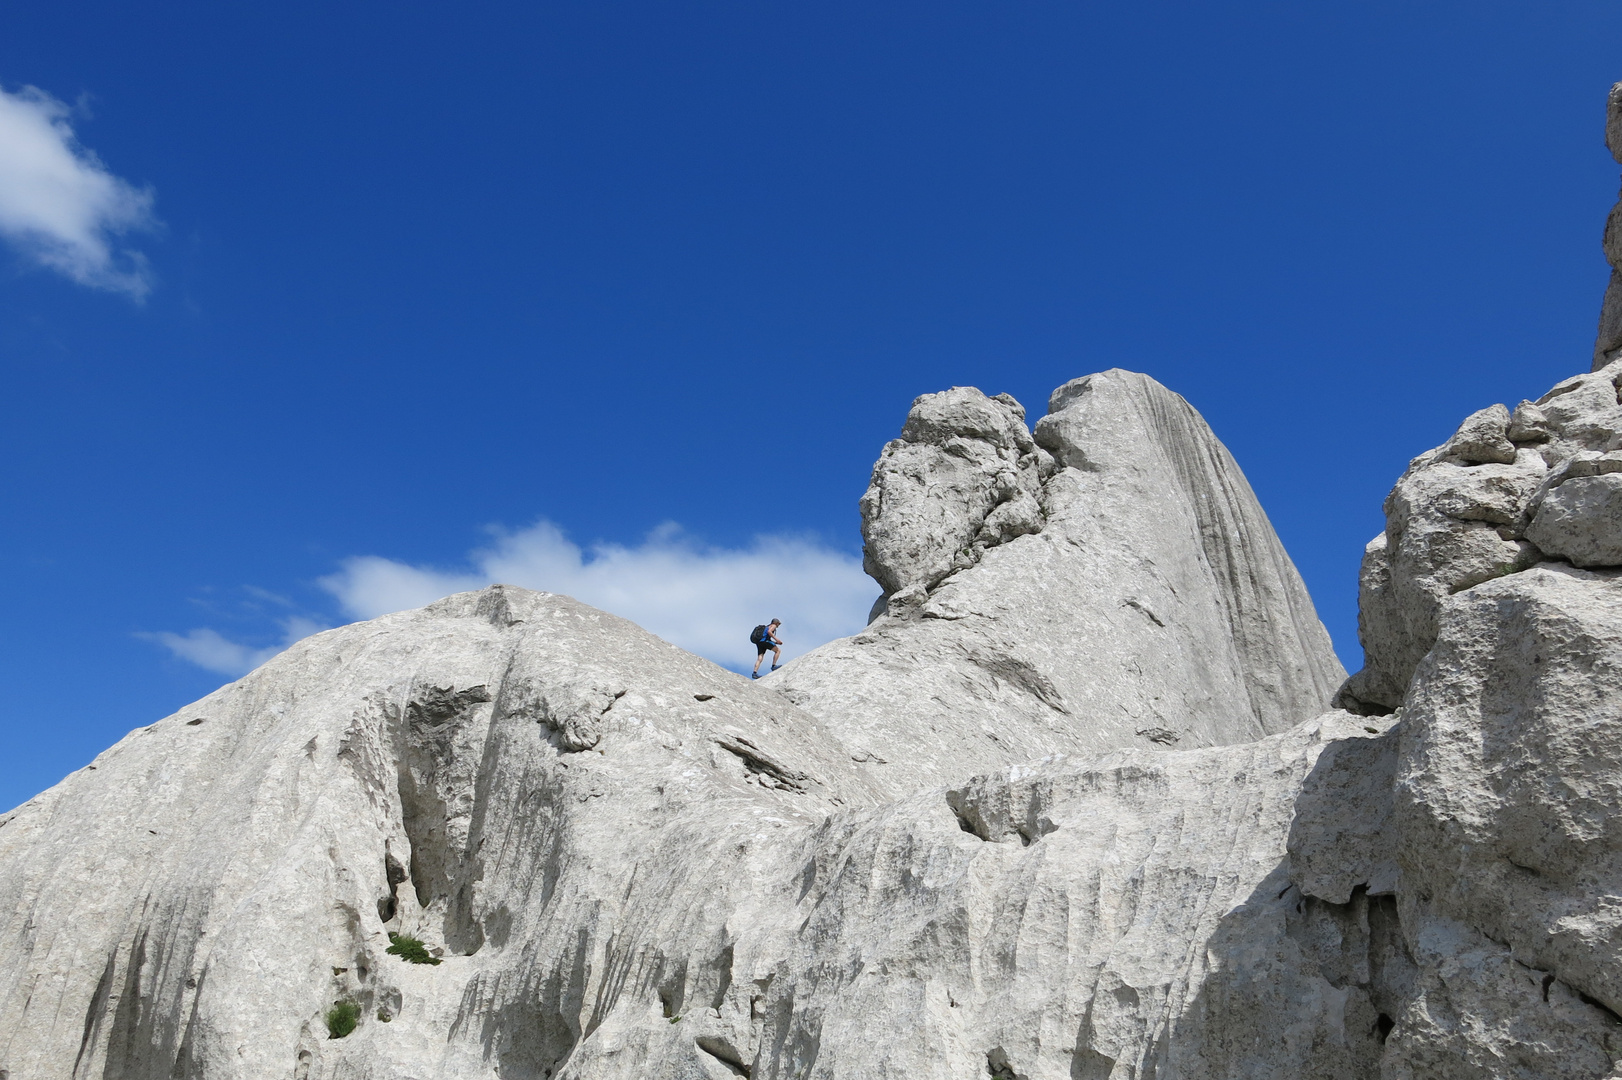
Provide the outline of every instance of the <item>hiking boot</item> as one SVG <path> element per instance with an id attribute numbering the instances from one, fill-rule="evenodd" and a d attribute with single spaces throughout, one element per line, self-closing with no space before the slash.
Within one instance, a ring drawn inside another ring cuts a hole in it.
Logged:
<path id="1" fill-rule="evenodd" d="M 773 665 L 770 669 L 770 671 L 775 671 L 779 669 L 782 665 Z"/>
<path id="2" fill-rule="evenodd" d="M 757 679 L 760 677 L 758 671 L 754 671 L 751 676 L 752 679 Z"/>

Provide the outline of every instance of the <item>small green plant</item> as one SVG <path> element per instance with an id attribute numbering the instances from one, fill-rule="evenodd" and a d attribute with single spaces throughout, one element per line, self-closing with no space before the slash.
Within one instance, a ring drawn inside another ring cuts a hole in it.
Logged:
<path id="1" fill-rule="evenodd" d="M 391 1022 L 393 1018 L 386 1008 L 379 1008 L 376 1015 L 378 1020 L 385 1023 Z"/>
<path id="2" fill-rule="evenodd" d="M 671 1024 L 675 1024 L 679 1023 L 681 1019 L 681 1015 L 675 1015 L 670 1017 L 668 1022 Z"/>
<path id="3" fill-rule="evenodd" d="M 442 959 L 430 955 L 422 941 L 408 935 L 390 932 L 388 936 L 391 944 L 385 951 L 389 954 L 397 955 L 406 961 L 415 964 L 439 965 Z"/>
<path id="4" fill-rule="evenodd" d="M 325 1020 L 331 1039 L 341 1039 L 352 1033 L 357 1026 L 359 1015 L 359 1006 L 354 1001 L 342 1000 L 335 1003 L 334 1007 L 326 1013 Z"/>

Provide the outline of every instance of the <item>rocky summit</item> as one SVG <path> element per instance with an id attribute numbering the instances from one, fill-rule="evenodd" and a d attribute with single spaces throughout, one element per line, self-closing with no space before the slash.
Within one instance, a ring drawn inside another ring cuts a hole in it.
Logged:
<path id="1" fill-rule="evenodd" d="M 1018 401 L 960 386 L 916 400 L 860 502 L 867 568 L 884 592 L 866 628 L 753 683 L 570 598 L 499 586 L 310 637 L 239 681 L 127 738 L 0 822 L 0 1078 L 359 1080 L 836 1080 L 1616 1080 L 1622 1076 L 1622 342 L 1622 300 L 1611 286 L 1592 366 L 1533 401 L 1481 408 L 1399 478 L 1360 571 L 1362 670 L 1346 679 L 1295 570 L 1236 464 L 1188 402 L 1145 376 L 1113 369 L 1065 383 L 1032 429 Z M 1622 88 L 1611 95 L 1609 133 L 1622 149 Z"/>

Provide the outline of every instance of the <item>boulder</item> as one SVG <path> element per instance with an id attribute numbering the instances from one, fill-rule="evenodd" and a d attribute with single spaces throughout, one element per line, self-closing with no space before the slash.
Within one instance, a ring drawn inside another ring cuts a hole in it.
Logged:
<path id="1" fill-rule="evenodd" d="M 976 564 L 987 548 L 1041 529 L 1044 517 L 1034 497 L 1053 468 L 1051 457 L 1036 447 L 1025 424 L 1023 407 L 1006 393 L 991 399 L 975 388 L 956 387 L 942 393 L 923 395 L 914 401 L 899 438 L 886 446 L 875 466 L 869 488 L 860 501 L 865 569 L 884 589 L 876 614 L 894 594 L 923 595 L 949 574 Z"/>
<path id="2" fill-rule="evenodd" d="M 1552 489 L 1541 501 L 1527 530 L 1526 537 L 1546 554 L 1566 560 L 1578 567 L 1622 566 L 1622 471 L 1570 478 Z"/>
<path id="3" fill-rule="evenodd" d="M 1467 418 L 1445 446 L 1445 454 L 1457 457 L 1470 464 L 1495 463 L 1513 464 L 1516 460 L 1516 448 L 1507 435 L 1512 415 L 1500 404 L 1476 412 Z"/>

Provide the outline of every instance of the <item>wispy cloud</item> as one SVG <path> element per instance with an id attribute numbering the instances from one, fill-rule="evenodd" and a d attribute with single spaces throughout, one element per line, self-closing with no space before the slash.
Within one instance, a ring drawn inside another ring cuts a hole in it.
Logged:
<path id="1" fill-rule="evenodd" d="M 280 620 L 283 633 L 280 641 L 271 645 L 254 646 L 231 640 L 212 628 L 195 628 L 184 634 L 170 632 L 143 633 L 136 636 L 161 644 L 177 657 L 210 671 L 235 678 L 254 669 L 302 638 L 328 628 L 324 623 L 297 616 Z"/>
<path id="2" fill-rule="evenodd" d="M 114 249 L 113 239 L 129 231 L 155 226 L 152 191 L 135 187 L 109 172 L 94 153 L 80 144 L 68 120 L 72 110 L 66 104 L 31 86 L 14 93 L 0 89 L 0 233 L 27 257 L 86 286 L 124 293 L 140 301 L 151 289 L 151 277 L 144 257 L 138 251 Z"/>
<path id="3" fill-rule="evenodd" d="M 518 532 L 496 531 L 491 546 L 470 553 L 464 566 L 445 568 L 418 566 L 374 555 L 345 559 L 339 572 L 320 581 L 351 617 L 367 618 L 428 603 L 451 593 L 501 583 L 564 594 L 631 620 L 682 648 L 734 667 L 751 665 L 754 655 L 746 640 L 751 627 L 772 617 L 784 619 L 782 634 L 793 656 L 830 640 L 860 631 L 878 587 L 862 572 L 859 559 L 801 538 L 762 536 L 742 550 L 700 545 L 674 525 L 662 526 L 638 545 L 598 544 L 585 551 L 550 522 L 542 521 Z"/>

